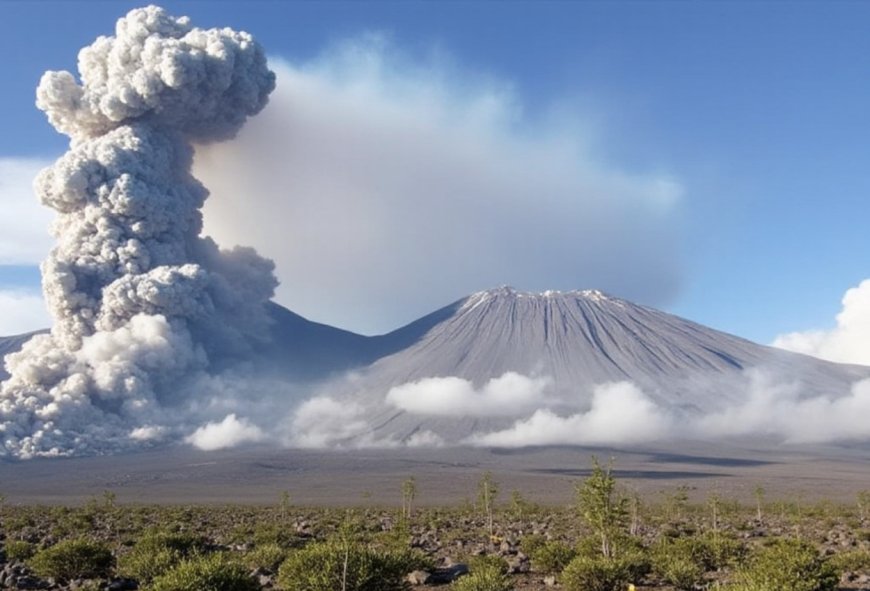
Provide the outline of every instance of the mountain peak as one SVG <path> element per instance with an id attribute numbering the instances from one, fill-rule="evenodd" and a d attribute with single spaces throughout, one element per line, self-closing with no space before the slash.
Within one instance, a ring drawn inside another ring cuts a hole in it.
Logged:
<path id="1" fill-rule="evenodd" d="M 545 302 L 549 300 L 584 300 L 590 302 L 611 302 L 621 304 L 623 301 L 600 290 L 594 289 L 562 291 L 558 290 L 548 290 L 541 292 L 522 291 L 508 285 L 504 285 L 487 290 L 475 292 L 466 298 L 463 308 L 471 308 L 482 303 L 495 300 L 504 301 L 529 300 L 539 300 Z"/>

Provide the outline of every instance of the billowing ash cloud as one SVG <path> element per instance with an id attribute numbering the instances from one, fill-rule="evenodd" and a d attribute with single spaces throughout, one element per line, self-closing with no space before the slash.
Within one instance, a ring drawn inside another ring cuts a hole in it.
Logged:
<path id="1" fill-rule="evenodd" d="M 776 337 L 773 346 L 818 357 L 835 362 L 870 365 L 870 278 L 845 292 L 842 301 L 842 309 L 836 318 L 836 327 L 830 330 L 814 330 L 790 333 Z"/>
<path id="2" fill-rule="evenodd" d="M 37 89 L 37 105 L 59 131 L 70 136 L 70 150 L 38 176 L 34 186 L 42 203 L 58 212 L 53 231 L 57 243 L 42 266 L 44 295 L 54 324 L 50 335 L 37 336 L 5 361 L 11 376 L 0 389 L 0 427 L 6 455 L 22 457 L 104 452 L 160 438 L 173 427 L 173 410 L 186 383 L 248 349 L 267 324 L 264 306 L 276 287 L 272 263 L 246 247 L 222 252 L 212 240 L 200 237 L 202 218 L 200 210 L 209 192 L 191 175 L 192 143 L 232 138 L 248 117 L 262 110 L 275 83 L 262 51 L 249 34 L 223 29 L 194 29 L 186 18 L 174 18 L 158 6 L 134 10 L 118 21 L 114 37 L 101 37 L 79 53 L 79 82 L 70 72 L 47 72 Z"/>

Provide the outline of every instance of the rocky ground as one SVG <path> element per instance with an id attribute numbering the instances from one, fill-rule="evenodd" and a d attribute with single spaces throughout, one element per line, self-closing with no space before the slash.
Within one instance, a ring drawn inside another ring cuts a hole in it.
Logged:
<path id="1" fill-rule="evenodd" d="M 156 529 L 194 534 L 204 540 L 209 552 L 224 551 L 240 560 L 262 589 L 276 588 L 276 569 L 252 564 L 245 558 L 264 545 L 276 544 L 289 552 L 317 540 L 329 539 L 351 523 L 354 536 L 365 543 L 379 547 L 415 548 L 428 564 L 409 573 L 408 583 L 419 589 L 440 589 L 469 570 L 480 556 L 499 556 L 505 560 L 515 590 L 534 591 L 560 587 L 558 574 L 543 571 L 530 550 L 532 540 L 558 540 L 573 548 L 583 544 L 592 534 L 572 507 L 541 507 L 516 496 L 497 507 L 491 535 L 486 516 L 473 506 L 415 509 L 409 528 L 402 525 L 396 509 L 296 508 L 287 499 L 275 506 L 153 506 L 116 504 L 111 492 L 79 507 L 0 505 L 0 534 L 6 551 L 0 552 L 0 589 L 103 590 L 120 591 L 140 588 L 136 580 L 123 577 L 117 568 L 96 579 L 56 579 L 38 576 L 31 566 L 33 559 L 23 557 L 67 539 L 85 536 L 106 545 L 120 564 L 142 534 Z M 824 557 L 851 556 L 840 580 L 840 589 L 870 590 L 870 519 L 862 517 L 857 504 L 765 502 L 761 521 L 754 507 L 717 500 L 716 531 L 749 551 L 779 537 L 800 538 L 812 541 Z M 640 507 L 634 520 L 637 542 L 650 549 L 663 537 L 700 536 L 711 529 L 712 514 L 709 503 L 690 504 L 680 490 L 669 499 Z M 675 589 L 653 570 L 638 581 L 638 588 L 665 591 Z M 701 585 L 717 580 L 729 580 L 729 567 L 704 573 Z"/>

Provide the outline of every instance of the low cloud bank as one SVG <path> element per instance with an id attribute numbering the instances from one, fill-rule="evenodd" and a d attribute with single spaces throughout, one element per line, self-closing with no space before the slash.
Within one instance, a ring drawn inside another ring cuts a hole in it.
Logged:
<path id="1" fill-rule="evenodd" d="M 513 372 L 508 372 L 499 377 L 491 379 L 478 390 L 470 381 L 456 377 L 432 377 L 394 387 L 387 393 L 386 400 L 391 405 L 414 414 L 445 416 L 515 416 L 534 408 L 541 403 L 551 380 L 546 377 L 529 377 Z"/>
<path id="2" fill-rule="evenodd" d="M 813 330 L 784 334 L 774 340 L 773 345 L 788 350 L 811 355 L 834 362 L 870 365 L 870 279 L 866 279 L 846 292 L 842 300 L 842 310 L 836 317 L 836 327 L 829 330 Z"/>
<path id="3" fill-rule="evenodd" d="M 309 448 L 327 447 L 340 444 L 348 439 L 359 435 L 366 430 L 367 424 L 364 419 L 364 410 L 360 405 L 346 401 L 340 401 L 327 396 L 319 396 L 310 399 L 301 404 L 294 414 L 292 419 L 290 444 L 300 447 Z"/>
<path id="4" fill-rule="evenodd" d="M 779 381 L 761 372 L 752 372 L 749 389 L 743 402 L 720 411 L 699 417 L 696 427 L 686 430 L 696 437 L 767 435 L 777 437 L 789 443 L 816 443 L 846 441 L 860 441 L 870 439 L 870 423 L 866 420 L 870 413 L 870 379 L 856 382 L 846 395 L 838 397 L 824 395 L 805 397 L 799 384 Z"/>
<path id="5" fill-rule="evenodd" d="M 468 381 L 454 377 L 419 380 L 391 389 L 385 399 L 387 405 L 417 416 L 424 428 L 403 444 L 415 446 L 445 445 L 441 437 L 425 428 L 427 418 L 471 416 L 498 419 L 520 415 L 509 427 L 476 434 L 455 443 L 481 446 L 516 447 L 543 445 L 575 445 L 628 444 L 681 439 L 714 440 L 720 438 L 754 436 L 772 437 L 786 443 L 814 443 L 870 440 L 870 426 L 865 419 L 870 413 L 870 378 L 857 382 L 847 392 L 831 395 L 808 392 L 801 383 L 762 369 L 752 369 L 727 380 L 728 402 L 723 396 L 709 402 L 712 408 L 701 411 L 662 405 L 636 384 L 627 381 L 599 384 L 586 393 L 578 391 L 571 411 L 571 402 L 564 397 L 556 399 L 547 391 L 552 382 L 544 377 L 531 378 L 513 372 L 492 380 L 477 390 Z M 353 412 L 357 424 L 365 413 L 358 406 Z M 338 400 L 329 400 L 337 408 L 343 408 Z M 389 440 L 383 444 L 396 445 L 397 441 Z M 370 436 L 365 445 L 374 444 Z"/>
<path id="6" fill-rule="evenodd" d="M 629 382 L 617 382 L 597 386 L 593 391 L 591 407 L 588 411 L 563 417 L 546 408 L 536 410 L 531 417 L 516 422 L 512 428 L 472 437 L 469 441 L 474 444 L 504 447 L 519 447 L 532 445 L 634 443 L 664 438 L 673 432 L 673 419 L 660 409 L 635 385 Z"/>
<path id="7" fill-rule="evenodd" d="M 211 422 L 199 428 L 184 440 L 197 448 L 207 451 L 222 449 L 236 446 L 245 443 L 261 441 L 266 437 L 262 430 L 244 418 L 238 419 L 235 414 L 229 414 L 221 422 Z"/>

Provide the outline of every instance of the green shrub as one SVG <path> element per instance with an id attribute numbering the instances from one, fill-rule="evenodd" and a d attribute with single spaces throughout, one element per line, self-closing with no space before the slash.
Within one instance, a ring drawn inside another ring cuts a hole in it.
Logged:
<path id="1" fill-rule="evenodd" d="M 723 533 L 707 531 L 701 536 L 697 538 L 703 549 L 703 558 L 705 565 L 708 570 L 718 570 L 723 568 L 740 564 L 744 561 L 747 553 L 747 549 L 745 545 L 738 540 Z"/>
<path id="2" fill-rule="evenodd" d="M 491 562 L 481 562 L 479 566 L 472 568 L 470 574 L 461 577 L 451 584 L 450 589 L 454 591 L 512 591 L 514 588 L 509 576 L 501 569 L 499 565 Z"/>
<path id="3" fill-rule="evenodd" d="M 264 569 L 275 572 L 286 558 L 288 553 L 286 549 L 277 544 L 257 545 L 255 548 L 244 555 L 244 565 L 251 569 Z"/>
<path id="4" fill-rule="evenodd" d="M 224 552 L 205 555 L 195 556 L 181 561 L 165 574 L 155 577 L 152 584 L 148 587 L 149 591 L 258 591 L 261 586 L 248 575 L 246 569 L 237 562 L 232 560 Z"/>
<path id="5" fill-rule="evenodd" d="M 554 541 L 547 541 L 535 548 L 529 555 L 532 566 L 536 571 L 546 573 L 560 573 L 577 554 L 576 550 L 564 542 Z"/>
<path id="6" fill-rule="evenodd" d="M 397 591 L 406 589 L 404 578 L 407 573 L 407 556 L 403 554 L 375 550 L 359 542 L 334 539 L 323 542 L 313 543 L 291 553 L 279 568 L 277 582 L 279 587 L 287 591 L 334 591 L 339 588 L 348 591 Z"/>
<path id="7" fill-rule="evenodd" d="M 770 591 L 786 589 L 790 591 L 834 591 L 839 581 L 839 576 L 834 565 L 821 557 L 814 546 L 807 541 L 787 538 L 774 541 L 771 545 L 761 548 L 751 558 L 748 565 L 736 574 L 735 581 L 742 589 L 758 589 L 764 591 Z"/>
<path id="8" fill-rule="evenodd" d="M 520 548 L 525 555 L 531 557 L 536 550 L 548 541 L 544 535 L 538 534 L 531 534 L 523 537 L 520 541 Z"/>
<path id="9" fill-rule="evenodd" d="M 622 591 L 628 584 L 636 579 L 632 572 L 634 566 L 624 558 L 609 559 L 602 556 L 584 556 L 580 555 L 573 559 L 562 572 L 560 579 L 564 587 L 570 591 Z"/>
<path id="10" fill-rule="evenodd" d="M 678 589 L 691 589 L 702 581 L 705 570 L 705 548 L 699 541 L 693 538 L 663 538 L 652 548 L 652 570 L 663 580 Z"/>
<path id="11" fill-rule="evenodd" d="M 650 571 L 651 565 L 646 549 L 638 538 L 624 534 L 620 534 L 611 539 L 611 549 L 612 555 L 622 566 L 626 571 L 630 580 L 638 580 Z M 592 559 L 603 558 L 600 547 L 596 538 L 590 536 L 580 540 L 576 546 L 577 556 Z"/>
<path id="12" fill-rule="evenodd" d="M 156 532 L 150 532 L 139 539 L 129 552 L 119 557 L 117 570 L 121 576 L 135 579 L 141 583 L 146 583 L 165 573 L 177 564 L 184 558 L 204 548 L 204 542 L 201 538 L 187 534 Z"/>
<path id="13" fill-rule="evenodd" d="M 296 533 L 286 528 L 271 524 L 257 526 L 253 533 L 253 541 L 255 546 L 276 545 L 286 549 L 300 545 L 300 540 Z"/>
<path id="14" fill-rule="evenodd" d="M 113 565 L 113 557 L 109 549 L 102 544 L 85 539 L 73 539 L 63 541 L 37 553 L 27 562 L 36 574 L 42 577 L 48 577 L 67 580 L 77 578 L 98 578 L 107 576 Z"/>
<path id="15" fill-rule="evenodd" d="M 842 572 L 857 573 L 859 572 L 866 573 L 870 572 L 870 551 L 863 549 L 852 550 L 841 552 L 829 558 L 830 562 L 837 571 Z"/>
<path id="16" fill-rule="evenodd" d="M 5 544 L 5 552 L 8 560 L 15 561 L 23 561 L 32 557 L 35 552 L 35 546 L 29 542 L 17 540 L 7 540 Z"/>
<path id="17" fill-rule="evenodd" d="M 470 558 L 469 561 L 469 569 L 471 573 L 482 570 L 490 569 L 494 569 L 504 574 L 507 574 L 509 570 L 509 564 L 503 557 L 496 555 L 478 555 Z"/>

